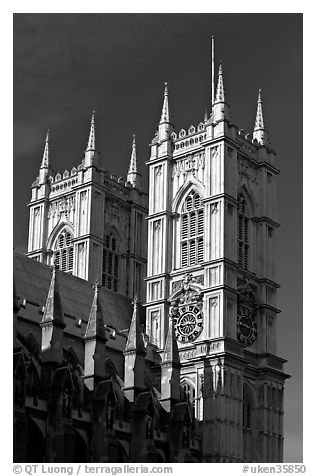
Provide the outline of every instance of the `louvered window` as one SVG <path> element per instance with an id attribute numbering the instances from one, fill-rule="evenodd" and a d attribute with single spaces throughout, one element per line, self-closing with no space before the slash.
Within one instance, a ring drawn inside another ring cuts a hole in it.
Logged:
<path id="1" fill-rule="evenodd" d="M 238 265 L 242 268 L 248 270 L 249 243 L 249 213 L 247 203 L 242 193 L 238 197 Z"/>
<path id="2" fill-rule="evenodd" d="M 117 292 L 119 288 L 119 265 L 118 242 L 116 237 L 111 233 L 105 235 L 103 251 L 102 274 L 102 285 Z"/>
<path id="3" fill-rule="evenodd" d="M 185 267 L 192 266 L 203 263 L 204 257 L 204 216 L 203 201 L 199 194 L 193 191 L 192 190 L 186 198 L 182 209 L 181 218 L 181 238 L 180 236 L 181 244 L 180 248 L 181 250 L 181 267 Z"/>
<path id="4" fill-rule="evenodd" d="M 63 271 L 70 273 L 74 272 L 73 271 L 74 254 L 73 241 L 73 236 L 69 231 L 63 230 L 58 236 L 55 243 L 55 250 L 53 256 L 53 262 L 55 263 L 56 267 Z"/>
<path id="5" fill-rule="evenodd" d="M 243 409 L 243 431 L 247 431 L 251 430 L 252 424 L 252 411 L 253 413 L 252 407 L 253 407 L 252 403 L 252 399 L 248 389 L 244 388 Z"/>
<path id="6" fill-rule="evenodd" d="M 188 215 L 184 215 L 182 221 L 182 239 L 187 239 L 188 237 Z"/>
<path id="7" fill-rule="evenodd" d="M 181 263 L 182 267 L 187 267 L 188 265 L 188 244 L 187 242 L 183 242 L 181 246 Z"/>

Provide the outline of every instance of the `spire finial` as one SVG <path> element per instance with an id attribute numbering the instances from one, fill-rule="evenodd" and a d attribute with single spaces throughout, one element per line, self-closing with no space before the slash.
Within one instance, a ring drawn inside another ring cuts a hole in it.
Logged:
<path id="1" fill-rule="evenodd" d="M 212 58 L 212 98 L 211 107 L 212 107 L 214 103 L 215 91 L 215 43 L 214 37 L 212 34 L 211 40 Z"/>
<path id="2" fill-rule="evenodd" d="M 218 102 L 225 102 L 225 95 L 223 77 L 223 71 L 221 59 L 220 61 L 218 75 L 218 80 L 216 94 L 215 103 Z"/>
<path id="3" fill-rule="evenodd" d="M 169 121 L 169 113 L 168 94 L 168 84 L 166 81 L 164 84 L 165 87 L 164 92 L 164 99 L 162 111 L 161 115 L 160 124 L 166 122 L 168 123 Z"/>
<path id="4" fill-rule="evenodd" d="M 206 123 L 208 119 L 208 114 L 207 107 L 205 108 L 204 119 L 204 123 Z"/>
<path id="5" fill-rule="evenodd" d="M 133 173 L 137 173 L 137 166 L 136 147 L 136 139 L 135 134 L 133 134 L 132 147 L 131 157 L 130 162 L 128 173 L 129 174 Z"/>
<path id="6" fill-rule="evenodd" d="M 89 137 L 87 145 L 86 151 L 91 150 L 96 150 L 95 137 L 95 110 L 93 110 L 92 113 L 90 127 Z"/>
<path id="7" fill-rule="evenodd" d="M 128 183 L 134 188 L 140 188 L 141 184 L 140 175 L 137 169 L 137 165 L 136 144 L 136 139 L 135 134 L 133 134 L 132 147 L 130 162 L 127 177 L 127 185 Z"/>
<path id="8" fill-rule="evenodd" d="M 50 164 L 49 165 L 50 155 L 49 151 L 50 137 L 50 133 L 49 129 L 48 129 L 46 134 L 44 150 L 42 159 L 41 168 L 48 168 Z"/>
<path id="9" fill-rule="evenodd" d="M 85 151 L 84 164 L 86 167 L 95 166 L 99 166 L 100 164 L 100 155 L 98 151 L 96 149 L 95 126 L 95 110 L 93 110 L 92 113 L 90 126 L 89 137 L 86 149 Z"/>
<path id="10" fill-rule="evenodd" d="M 257 109 L 255 122 L 254 131 L 265 129 L 264 128 L 264 123 L 262 105 L 262 90 L 260 89 L 258 90 Z"/>
<path id="11" fill-rule="evenodd" d="M 136 294 L 134 298 L 132 301 L 133 309 L 136 310 L 139 302 L 138 296 Z"/>
<path id="12" fill-rule="evenodd" d="M 95 295 L 98 294 L 100 286 L 100 282 L 99 284 L 98 280 L 96 280 L 93 286 L 94 291 Z"/>
<path id="13" fill-rule="evenodd" d="M 257 106 L 256 115 L 253 134 L 253 139 L 257 140 L 259 144 L 264 145 L 268 145 L 269 143 L 269 139 L 267 130 L 265 128 L 264 120 L 263 116 L 262 99 L 262 91 L 260 88 L 258 91 Z"/>

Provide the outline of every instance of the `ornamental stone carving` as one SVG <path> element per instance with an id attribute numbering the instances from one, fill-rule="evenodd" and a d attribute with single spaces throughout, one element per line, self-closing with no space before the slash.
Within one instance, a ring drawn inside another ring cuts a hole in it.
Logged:
<path id="1" fill-rule="evenodd" d="M 204 169 L 205 165 L 205 156 L 204 152 L 202 153 L 198 153 L 192 154 L 178 160 L 173 166 L 172 173 L 172 177 L 177 176 L 179 177 L 182 173 L 186 175 L 190 172 L 194 177 L 199 169 Z"/>

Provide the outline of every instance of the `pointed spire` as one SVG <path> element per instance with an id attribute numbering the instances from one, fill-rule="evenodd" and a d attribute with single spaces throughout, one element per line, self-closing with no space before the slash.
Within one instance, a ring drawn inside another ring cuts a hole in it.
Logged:
<path id="1" fill-rule="evenodd" d="M 99 158 L 100 154 L 99 153 L 96 149 L 95 123 L 95 111 L 92 112 L 92 113 L 90 125 L 89 137 L 86 149 L 85 151 L 84 164 L 87 167 L 94 165 L 99 165 Z"/>
<path id="2" fill-rule="evenodd" d="M 49 135 L 49 131 L 48 129 L 46 136 L 44 150 L 42 158 L 42 160 L 39 172 L 39 184 L 46 184 L 48 175 L 51 173 L 50 158 L 50 150 L 49 146 L 50 142 Z"/>
<path id="3" fill-rule="evenodd" d="M 94 285 L 94 296 L 87 325 L 85 334 L 85 338 L 92 338 L 99 337 L 105 340 L 105 334 L 104 323 L 101 306 L 100 302 L 99 293 L 100 284 L 97 281 Z"/>
<path id="4" fill-rule="evenodd" d="M 165 85 L 164 94 L 164 98 L 162 111 L 161 115 L 160 124 L 167 122 L 167 123 L 171 122 L 169 120 L 169 111 L 168 92 L 168 83 L 166 82 L 163 84 Z"/>
<path id="5" fill-rule="evenodd" d="M 127 341 L 125 351 L 135 351 L 145 352 L 144 342 L 140 323 L 139 308 L 138 299 L 136 296 L 133 301 L 133 314 L 131 322 Z"/>
<path id="6" fill-rule="evenodd" d="M 221 62 L 220 62 L 218 74 L 218 78 L 216 94 L 215 101 L 212 108 L 212 114 L 213 122 L 217 123 L 230 118 L 229 106 L 226 100 L 225 96 L 225 92 L 223 76 L 223 70 Z M 222 128 L 225 126 L 221 125 L 220 127 Z"/>
<path id="7" fill-rule="evenodd" d="M 50 155 L 49 146 L 50 142 L 49 137 L 49 128 L 46 135 L 45 144 L 42 160 L 41 164 L 41 168 L 49 168 L 50 164 Z"/>
<path id="8" fill-rule="evenodd" d="M 205 124 L 208 120 L 208 114 L 207 107 L 205 109 L 204 118 L 204 122 Z"/>
<path id="9" fill-rule="evenodd" d="M 48 323 L 52 322 L 64 325 L 63 313 L 62 312 L 61 302 L 58 282 L 56 265 L 54 263 L 53 267 L 52 276 L 47 298 L 44 312 L 42 320 L 42 324 Z"/>
<path id="10" fill-rule="evenodd" d="M 136 142 L 135 133 L 133 136 L 132 149 L 130 161 L 129 168 L 127 176 L 127 183 L 128 183 L 134 188 L 140 188 L 141 185 L 140 180 L 140 175 L 137 170 L 137 165 L 136 146 Z"/>
<path id="11" fill-rule="evenodd" d="M 225 102 L 225 94 L 223 78 L 223 74 L 222 63 L 220 62 L 218 74 L 218 80 L 216 94 L 215 103 L 220 102 Z"/>
<path id="12" fill-rule="evenodd" d="M 137 168 L 136 149 L 136 142 L 135 133 L 133 136 L 132 149 L 131 158 L 130 162 L 129 169 L 128 173 L 137 173 Z"/>
<path id="13" fill-rule="evenodd" d="M 86 151 L 92 150 L 96 150 L 95 137 L 95 111 L 92 112 L 90 127 L 89 137 L 86 149 Z"/>
<path id="14" fill-rule="evenodd" d="M 262 91 L 263 90 L 259 89 L 258 94 L 257 104 L 257 108 L 255 122 L 253 134 L 253 139 L 255 139 L 262 145 L 268 145 L 269 141 L 268 134 L 267 130 L 265 129 L 264 122 L 262 104 Z"/>
<path id="15" fill-rule="evenodd" d="M 257 109 L 255 122 L 254 131 L 264 129 L 264 121 L 263 117 L 262 104 L 261 89 L 259 89 L 258 94 L 257 105 Z"/>
<path id="16" fill-rule="evenodd" d="M 172 317 L 169 317 L 169 327 L 165 345 L 165 347 L 162 360 L 163 363 L 167 362 L 176 363 L 180 363 L 180 359 L 179 354 L 177 342 L 175 333 L 173 321 Z"/>

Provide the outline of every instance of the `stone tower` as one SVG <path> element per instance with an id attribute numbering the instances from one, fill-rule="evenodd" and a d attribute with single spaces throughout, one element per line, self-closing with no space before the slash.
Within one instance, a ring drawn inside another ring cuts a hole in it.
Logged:
<path id="1" fill-rule="evenodd" d="M 88 143 L 81 163 L 70 170 L 66 170 L 62 173 L 52 174 L 51 162 L 49 146 L 51 141 L 47 133 L 42 161 L 37 179 L 33 184 L 31 201 L 29 205 L 30 213 L 28 251 L 28 256 L 39 261 L 49 264 L 55 263 L 59 269 L 92 282 L 96 281 L 115 292 L 131 297 L 137 295 L 142 302 L 145 293 L 144 284 L 146 256 L 146 243 L 136 239 L 147 234 L 147 226 L 146 222 L 148 197 L 142 188 L 140 174 L 137 168 L 136 146 L 135 135 L 133 140 L 131 157 L 126 180 L 113 174 L 109 174 L 103 169 L 100 154 L 96 147 L 95 113 L 92 113 Z"/>
<path id="2" fill-rule="evenodd" d="M 152 343 L 156 345 L 162 360 L 169 327 L 169 318 L 173 319 L 180 357 L 182 393 L 191 401 L 197 419 L 203 421 L 203 462 L 282 461 L 283 441 L 283 387 L 286 376 L 283 372 L 283 360 L 276 355 L 276 324 L 279 311 L 276 307 L 275 255 L 276 215 L 276 156 L 270 145 L 263 118 L 261 90 L 258 97 L 256 118 L 253 134 L 246 134 L 232 122 L 224 85 L 223 70 L 220 64 L 216 92 L 210 113 L 195 127 L 175 133 L 169 114 L 168 88 L 166 83 L 162 111 L 157 132 L 151 144 L 151 156 L 147 164 L 149 168 L 148 266 L 147 279 L 146 330 Z"/>

